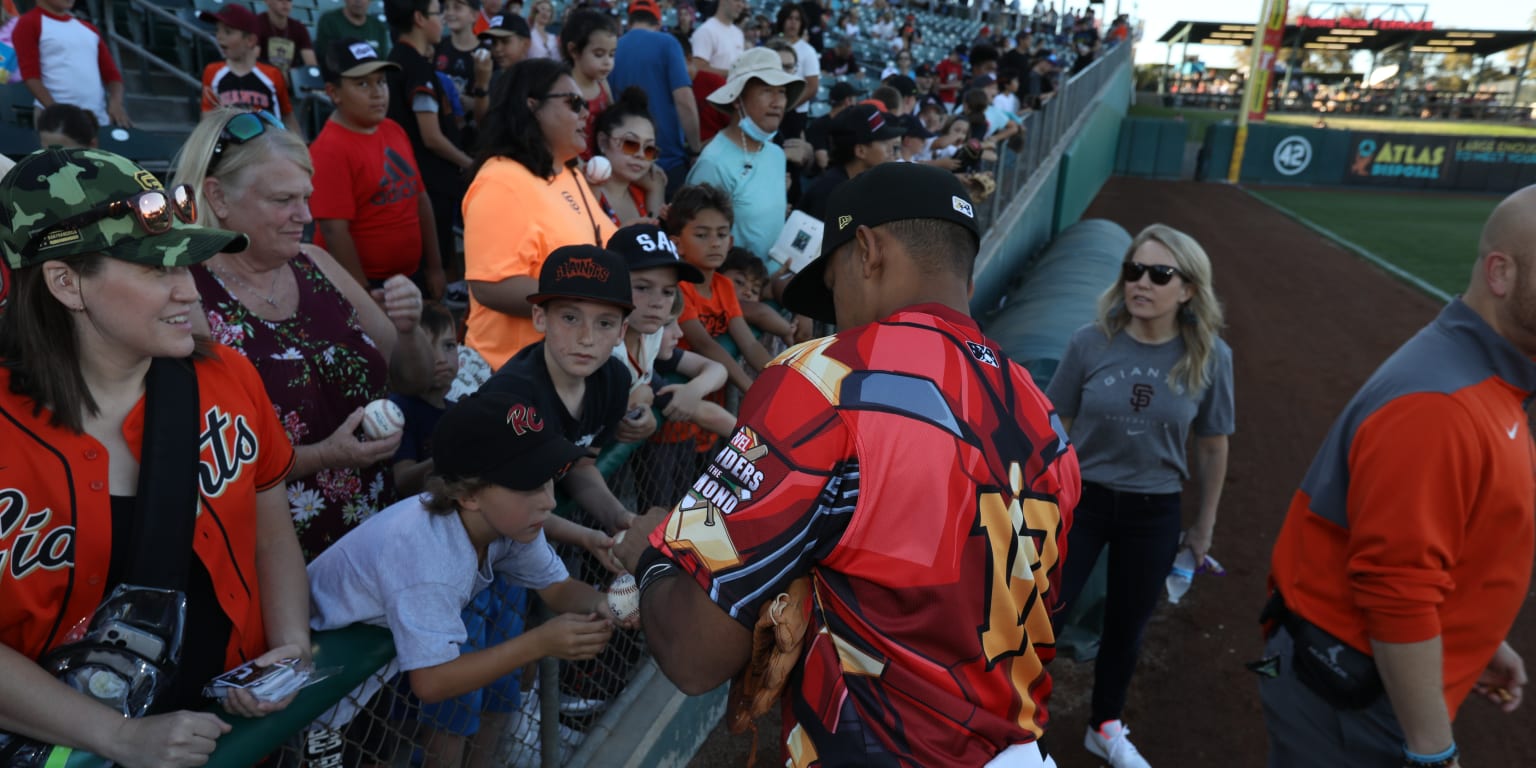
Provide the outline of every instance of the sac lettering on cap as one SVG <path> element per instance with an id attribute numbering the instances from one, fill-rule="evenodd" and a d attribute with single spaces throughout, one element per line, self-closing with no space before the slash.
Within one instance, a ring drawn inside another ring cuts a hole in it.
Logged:
<path id="1" fill-rule="evenodd" d="M 363 42 L 349 44 L 348 49 L 355 59 L 360 60 L 377 58 L 377 54 L 375 50 L 369 43 Z"/>
<path id="2" fill-rule="evenodd" d="M 506 423 L 512 426 L 517 435 L 521 436 L 529 432 L 541 432 L 545 424 L 535 407 L 523 404 L 517 404 L 509 408 L 506 417 Z"/>
<path id="3" fill-rule="evenodd" d="M 503 17 L 502 15 L 498 15 L 491 18 L 489 22 L 489 26 L 494 27 L 498 27 L 502 25 Z"/>

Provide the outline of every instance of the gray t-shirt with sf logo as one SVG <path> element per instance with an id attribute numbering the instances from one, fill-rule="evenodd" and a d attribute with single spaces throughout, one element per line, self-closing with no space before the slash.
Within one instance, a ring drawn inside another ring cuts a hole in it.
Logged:
<path id="1" fill-rule="evenodd" d="M 1122 331 L 1109 339 L 1092 323 L 1075 331 L 1046 392 L 1062 418 L 1073 420 L 1069 436 L 1078 450 L 1082 479 L 1120 491 L 1147 493 L 1177 493 L 1190 475 L 1185 452 L 1191 427 L 1197 436 L 1227 435 L 1235 431 L 1231 350 L 1218 338 L 1211 360 L 1211 383 L 1203 392 L 1179 393 L 1169 382 L 1169 373 L 1186 349 L 1182 337 L 1157 345 L 1141 343 Z"/>

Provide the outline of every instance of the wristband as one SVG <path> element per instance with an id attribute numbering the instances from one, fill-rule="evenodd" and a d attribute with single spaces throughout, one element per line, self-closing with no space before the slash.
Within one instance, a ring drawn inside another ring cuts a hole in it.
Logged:
<path id="1" fill-rule="evenodd" d="M 647 589 L 663 579 L 678 575 L 682 572 L 674 563 L 654 547 L 648 546 L 638 560 L 635 571 L 638 577 L 638 592 L 641 599 Z"/>
<path id="2" fill-rule="evenodd" d="M 1459 750 L 1454 741 L 1449 747 L 1440 752 L 1432 754 L 1422 754 L 1411 751 L 1405 744 L 1403 750 L 1405 768 L 1447 768 L 1455 763 L 1459 755 Z"/>

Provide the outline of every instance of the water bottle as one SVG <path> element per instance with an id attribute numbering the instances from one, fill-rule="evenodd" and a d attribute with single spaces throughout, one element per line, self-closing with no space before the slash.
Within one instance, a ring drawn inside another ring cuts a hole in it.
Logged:
<path id="1" fill-rule="evenodd" d="M 1170 571 L 1165 580 L 1165 585 L 1168 595 L 1168 599 L 1171 604 L 1178 604 L 1190 588 L 1195 571 L 1196 565 L 1192 551 L 1186 547 L 1181 547 L 1177 554 Z"/>

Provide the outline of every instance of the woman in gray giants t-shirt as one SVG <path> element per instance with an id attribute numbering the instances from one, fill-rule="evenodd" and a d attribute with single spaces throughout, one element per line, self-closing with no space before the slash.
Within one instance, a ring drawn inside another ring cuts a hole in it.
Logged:
<path id="1" fill-rule="evenodd" d="M 1179 546 L 1181 490 L 1190 473 L 1185 452 L 1193 428 L 1195 474 L 1198 478 L 1199 514 L 1184 540 L 1200 563 L 1210 546 L 1227 463 L 1228 436 L 1234 429 L 1231 351 L 1219 337 L 1223 313 L 1212 288 L 1210 259 L 1194 239 L 1165 225 L 1152 225 L 1136 236 L 1125 258 L 1120 279 L 1101 296 L 1097 321 L 1076 331 L 1047 390 L 1078 451 L 1084 488 L 1069 535 L 1062 591 L 1063 605 L 1070 605 L 1081 591 L 1103 547 L 1109 547 L 1106 617 L 1096 660 L 1091 716 L 1084 746 L 1117 768 L 1147 766 L 1125 735 L 1128 731 L 1120 720 L 1144 629 Z"/>

